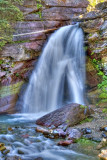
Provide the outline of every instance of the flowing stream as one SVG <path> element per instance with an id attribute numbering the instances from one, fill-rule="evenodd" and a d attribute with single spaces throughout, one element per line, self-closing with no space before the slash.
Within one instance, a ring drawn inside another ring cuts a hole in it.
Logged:
<path id="1" fill-rule="evenodd" d="M 50 139 L 45 137 L 41 134 L 40 133 L 36 133 L 35 128 L 36 127 L 35 120 L 35 115 L 29 114 L 17 114 L 13 115 L 4 115 L 6 116 L 1 115 L 0 118 L 0 143 L 4 143 L 6 148 L 7 149 L 11 151 L 8 154 L 4 155 L 0 153 L 0 160 L 5 160 L 5 158 L 10 157 L 10 160 L 12 156 L 18 156 L 23 160 L 36 160 L 36 158 L 41 157 L 42 159 L 43 160 L 91 160 L 98 160 L 98 159 L 93 148 L 94 146 L 84 146 L 84 147 L 75 143 L 76 144 L 71 145 L 68 147 L 58 146 L 57 144 L 60 139 Z"/>
<path id="2" fill-rule="evenodd" d="M 42 53 L 37 65 L 36 66 L 32 74 L 28 87 L 24 96 L 23 111 L 21 112 L 26 113 L 37 113 L 42 111 L 47 112 L 52 111 L 60 107 L 65 104 L 72 102 L 75 103 L 84 104 L 84 92 L 85 70 L 85 55 L 83 47 L 83 32 L 79 25 L 68 25 L 70 26 L 65 26 L 56 31 L 56 32 L 52 34 Z"/>

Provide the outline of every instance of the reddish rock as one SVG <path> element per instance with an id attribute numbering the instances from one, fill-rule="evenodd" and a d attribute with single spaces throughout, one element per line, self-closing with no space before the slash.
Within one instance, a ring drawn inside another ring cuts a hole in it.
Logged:
<path id="1" fill-rule="evenodd" d="M 34 50 L 36 52 L 40 52 L 42 49 L 44 42 L 42 39 L 41 41 L 29 42 L 24 43 L 24 47 L 28 50 Z"/>
<path id="2" fill-rule="evenodd" d="M 43 127 L 37 126 L 35 130 L 37 131 L 35 132 L 39 132 L 45 134 L 50 134 L 52 132 L 50 130 Z"/>
<path id="3" fill-rule="evenodd" d="M 66 106 L 65 106 L 50 113 L 40 118 L 36 121 L 36 124 L 47 127 L 49 127 L 53 125 L 56 127 L 60 126 L 62 124 L 67 124 L 67 126 L 72 126 L 76 124 L 77 124 L 88 116 L 92 113 L 92 109 L 91 111 L 90 107 L 86 107 L 86 109 L 84 105 L 84 107 L 80 107 L 82 106 L 78 104 L 70 104 Z"/>
<path id="4" fill-rule="evenodd" d="M 67 140 L 63 141 L 59 141 L 58 144 L 59 145 L 63 146 L 67 146 L 73 143 L 73 140 Z"/>
<path id="5" fill-rule="evenodd" d="M 15 95 L 11 95 L 3 98 L 0 98 L 0 114 L 6 113 L 11 114 L 15 113 L 15 105 L 18 98 L 18 95 L 17 94 L 13 94 Z"/>
<path id="6" fill-rule="evenodd" d="M 25 15 L 33 13 L 37 11 L 38 10 L 37 7 L 32 7 L 32 6 L 28 8 L 24 6 L 19 6 L 19 8 L 23 13 Z"/>
<path id="7" fill-rule="evenodd" d="M 2 51 L 0 52 L 0 56 L 3 57 L 11 57 L 15 59 L 17 61 L 19 61 L 29 59 L 29 55 L 26 54 L 24 48 L 22 44 L 14 44 L 12 45 L 6 45 Z"/>
<path id="8" fill-rule="evenodd" d="M 49 29 L 58 28 L 64 25 L 65 23 L 66 22 L 56 21 L 45 21 L 43 22 L 44 26 L 45 29 Z"/>
<path id="9" fill-rule="evenodd" d="M 15 25 L 15 29 L 23 29 L 21 30 L 28 29 L 33 30 L 38 31 L 36 30 L 44 29 L 43 22 L 41 21 L 36 21 L 32 22 L 28 21 L 29 22 L 19 22 Z"/>
<path id="10" fill-rule="evenodd" d="M 74 8 L 72 7 L 77 8 L 75 7 L 80 8 L 86 8 L 88 6 L 89 2 L 86 0 L 66 0 L 65 4 L 63 1 L 53 0 L 49 1 L 51 0 L 43 0 L 43 1 L 46 5 L 46 6 L 51 7 L 55 6 L 54 7 L 58 6 L 62 7 L 64 6 L 68 7 L 66 6 L 70 7 Z"/>
<path id="11" fill-rule="evenodd" d="M 23 6 L 28 7 L 37 7 L 37 1 L 33 0 L 24 0 L 23 2 Z"/>
<path id="12" fill-rule="evenodd" d="M 32 13 L 33 14 L 28 14 L 24 16 L 25 21 L 41 21 L 41 19 L 38 14 Z"/>
<path id="13" fill-rule="evenodd" d="M 51 20 L 55 21 L 56 19 L 58 21 L 62 21 L 66 20 L 66 21 L 71 19 L 71 15 L 74 14 L 81 14 L 85 12 L 86 11 L 85 7 L 84 9 L 80 8 L 73 8 L 59 7 L 51 7 L 53 8 L 44 9 L 42 12 L 42 18 L 45 20 L 53 21 Z"/>

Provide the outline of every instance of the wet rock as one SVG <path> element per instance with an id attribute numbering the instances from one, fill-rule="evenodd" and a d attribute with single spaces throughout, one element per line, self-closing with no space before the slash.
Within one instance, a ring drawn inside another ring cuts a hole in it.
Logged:
<path id="1" fill-rule="evenodd" d="M 8 130 L 9 131 L 13 131 L 13 128 L 9 127 Z"/>
<path id="2" fill-rule="evenodd" d="M 25 154 L 23 150 L 18 149 L 18 154 L 23 154 L 21 155 Z"/>
<path id="3" fill-rule="evenodd" d="M 8 157 L 4 160 L 23 160 L 18 156 L 10 156 L 12 157 Z"/>
<path id="4" fill-rule="evenodd" d="M 92 140 L 92 135 L 83 135 L 83 137 L 87 139 Z"/>
<path id="5" fill-rule="evenodd" d="M 76 129 L 68 128 L 66 131 L 67 136 L 68 135 L 67 139 L 70 140 L 75 140 L 81 138 L 82 134 L 78 129 Z"/>
<path id="6" fill-rule="evenodd" d="M 59 145 L 63 146 L 67 146 L 73 143 L 73 140 L 67 140 L 63 141 L 59 141 L 58 144 Z"/>
<path id="7" fill-rule="evenodd" d="M 102 137 L 107 138 L 107 132 L 103 132 L 102 135 Z"/>
<path id="8" fill-rule="evenodd" d="M 34 160 L 43 160 L 43 158 L 39 157 Z"/>
<path id="9" fill-rule="evenodd" d="M 103 138 L 102 140 L 97 147 L 98 151 L 99 150 L 107 145 L 107 139 Z"/>
<path id="10" fill-rule="evenodd" d="M 96 142 L 101 142 L 101 138 L 93 137 L 92 140 Z"/>
<path id="11" fill-rule="evenodd" d="M 11 151 L 6 148 L 4 143 L 0 143 L 0 152 L 4 155 L 6 155 Z"/>
<path id="12" fill-rule="evenodd" d="M 40 132 L 46 135 L 47 135 L 53 132 L 53 129 L 52 131 L 42 127 L 38 126 L 37 126 L 35 130 L 37 131 L 35 132 Z"/>
<path id="13" fill-rule="evenodd" d="M 59 137 L 66 137 L 66 132 L 63 131 L 63 129 L 56 129 L 55 131 L 54 129 L 54 133 L 56 130 L 56 134 L 57 133 Z"/>
<path id="14" fill-rule="evenodd" d="M 54 125 L 56 127 L 60 126 L 62 124 L 66 124 L 68 126 L 72 126 L 76 124 L 77 124 L 88 116 L 93 112 L 91 108 L 90 107 L 86 107 L 78 104 L 71 104 L 67 106 L 65 106 L 50 113 L 40 118 L 36 121 L 36 124 L 47 127 L 51 127 L 49 126 Z"/>
<path id="15" fill-rule="evenodd" d="M 100 127 L 100 131 L 106 131 L 107 133 L 107 125 Z"/>
<path id="16" fill-rule="evenodd" d="M 98 157 L 102 160 L 107 160 L 107 149 L 105 150 L 101 150 L 101 154 L 98 155 Z"/>
<path id="17" fill-rule="evenodd" d="M 92 132 L 93 131 L 89 128 L 83 128 L 82 130 L 83 134 L 91 134 Z"/>

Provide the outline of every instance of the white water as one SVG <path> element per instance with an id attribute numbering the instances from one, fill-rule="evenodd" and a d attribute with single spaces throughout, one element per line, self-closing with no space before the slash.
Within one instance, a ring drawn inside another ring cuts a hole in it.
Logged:
<path id="1" fill-rule="evenodd" d="M 61 28 L 53 34 L 52 35 L 49 40 L 43 51 L 43 52 L 39 60 L 37 65 L 34 70 L 30 79 L 30 81 L 28 87 L 24 96 L 23 112 L 26 113 L 32 113 L 47 112 L 52 111 L 60 107 L 64 104 L 72 102 L 75 103 L 84 104 L 84 92 L 85 70 L 85 58 L 83 46 L 83 32 L 81 28 L 77 25 L 72 26 L 70 25 Z"/>

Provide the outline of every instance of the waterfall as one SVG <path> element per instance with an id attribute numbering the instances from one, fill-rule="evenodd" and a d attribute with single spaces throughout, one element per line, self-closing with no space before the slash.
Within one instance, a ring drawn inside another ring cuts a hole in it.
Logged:
<path id="1" fill-rule="evenodd" d="M 49 112 L 47 111 L 52 111 L 60 107 L 65 104 L 73 102 L 74 103 L 84 104 L 84 93 L 85 71 L 85 55 L 83 45 L 84 38 L 83 36 L 83 32 L 79 25 L 70 25 L 62 27 L 61 28 L 53 33 L 49 39 L 45 47 L 31 76 L 30 81 L 25 94 L 24 96 L 23 111 L 25 113 L 37 113 L 42 111 Z"/>

